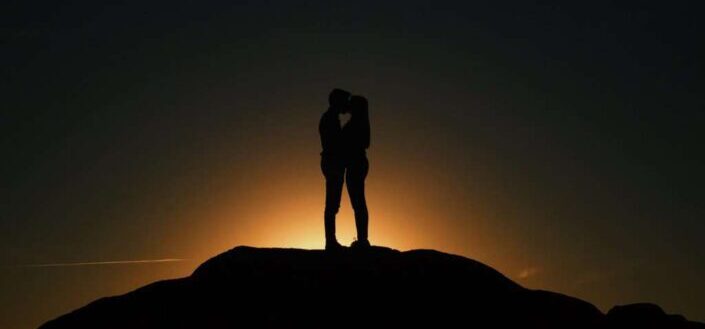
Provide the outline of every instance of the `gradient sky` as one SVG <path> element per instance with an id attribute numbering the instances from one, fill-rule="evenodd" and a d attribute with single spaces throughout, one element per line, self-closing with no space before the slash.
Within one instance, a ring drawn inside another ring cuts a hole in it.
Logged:
<path id="1" fill-rule="evenodd" d="M 369 97 L 372 137 L 367 185 L 371 242 L 399 249 L 431 248 L 480 260 L 527 287 L 557 291 L 587 300 L 606 311 L 613 305 L 645 301 L 661 304 L 667 311 L 705 322 L 705 229 L 703 131 L 705 124 L 703 22 L 697 1 L 642 3 L 530 4 L 509 2 L 249 1 L 169 1 L 164 3 L 81 1 L 4 1 L 0 6 L 0 151 L 0 328 L 30 328 L 102 296 L 121 294 L 156 280 L 186 276 L 204 260 L 237 245 L 322 248 L 323 179 L 319 167 L 320 143 L 316 127 L 331 88 L 338 86 Z M 354 236 L 353 219 L 347 195 L 338 219 L 340 241 L 350 243 Z"/>

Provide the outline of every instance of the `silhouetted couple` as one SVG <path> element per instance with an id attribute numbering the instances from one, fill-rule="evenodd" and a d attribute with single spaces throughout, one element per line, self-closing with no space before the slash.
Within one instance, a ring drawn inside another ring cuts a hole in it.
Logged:
<path id="1" fill-rule="evenodd" d="M 323 115 L 319 124 L 319 131 L 323 150 L 321 154 L 321 168 L 326 180 L 326 190 L 324 220 L 326 243 L 326 250 L 338 250 L 343 247 L 336 240 L 336 216 L 340 206 L 343 184 L 347 180 L 347 189 L 354 212 L 357 231 L 357 240 L 352 243 L 351 248 L 366 248 L 370 246 L 368 239 L 368 213 L 365 197 L 365 181 L 368 171 L 368 161 L 366 155 L 366 151 L 370 143 L 370 127 L 367 100 L 361 96 L 352 96 L 349 92 L 339 89 L 334 89 L 329 95 L 329 108 Z M 350 113 L 351 119 L 342 127 L 339 114 Z"/>

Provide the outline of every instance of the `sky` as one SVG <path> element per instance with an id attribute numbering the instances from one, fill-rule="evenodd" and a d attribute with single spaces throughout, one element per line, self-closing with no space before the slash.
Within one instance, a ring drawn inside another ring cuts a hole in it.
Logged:
<path id="1" fill-rule="evenodd" d="M 340 87 L 369 98 L 372 132 L 367 183 L 371 243 L 403 250 L 428 248 L 461 255 L 486 263 L 527 288 L 553 290 L 587 300 L 605 311 L 617 303 L 652 302 L 694 320 L 705 321 L 705 207 L 703 201 L 705 101 L 702 95 L 705 30 L 696 0 L 673 3 L 627 2 L 535 3 L 495 1 L 341 1 L 115 1 L 6 1 L 0 4 L 0 152 L 0 328 L 31 328 L 101 297 L 125 293 L 153 281 L 188 276 L 201 262 L 235 246 L 322 248 L 324 191 L 317 126 L 331 88 Z M 338 239 L 347 245 L 356 237 L 349 201 L 345 195 L 338 221 Z"/>

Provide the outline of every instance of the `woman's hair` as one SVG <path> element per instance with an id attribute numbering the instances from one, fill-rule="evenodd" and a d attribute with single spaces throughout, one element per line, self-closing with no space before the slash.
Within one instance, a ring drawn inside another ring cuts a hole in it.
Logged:
<path id="1" fill-rule="evenodd" d="M 353 117 L 358 116 L 358 119 L 364 119 L 369 120 L 368 115 L 368 101 L 365 97 L 358 95 L 353 95 L 350 99 L 351 112 Z"/>
<path id="2" fill-rule="evenodd" d="M 370 144 L 370 127 L 368 107 L 368 102 L 366 98 L 358 95 L 355 95 L 350 98 L 351 118 L 350 120 L 354 127 L 356 127 L 358 140 L 363 148 L 368 148 Z"/>

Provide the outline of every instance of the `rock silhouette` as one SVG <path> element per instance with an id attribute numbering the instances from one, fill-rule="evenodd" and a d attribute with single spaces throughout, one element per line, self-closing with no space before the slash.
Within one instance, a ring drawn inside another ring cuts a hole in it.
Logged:
<path id="1" fill-rule="evenodd" d="M 103 298 L 44 324 L 42 328 L 197 328 L 266 327 L 387 327 L 416 326 L 439 327 L 524 328 L 705 328 L 704 324 L 688 321 L 681 316 L 667 315 L 657 305 L 637 304 L 616 307 L 605 314 L 588 302 L 556 293 L 523 288 L 492 268 L 473 260 L 432 250 L 415 250 L 403 252 L 381 247 L 358 251 L 347 249 L 337 253 L 327 253 L 321 250 L 267 249 L 236 247 L 203 263 L 189 277 L 156 282 L 121 296 Z"/>

